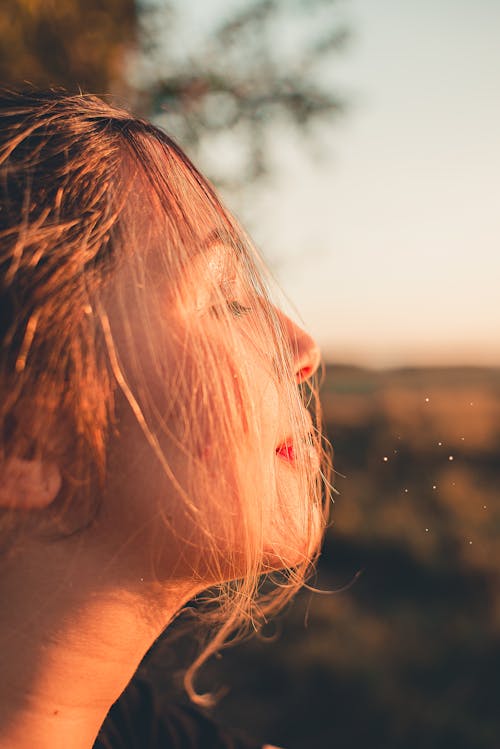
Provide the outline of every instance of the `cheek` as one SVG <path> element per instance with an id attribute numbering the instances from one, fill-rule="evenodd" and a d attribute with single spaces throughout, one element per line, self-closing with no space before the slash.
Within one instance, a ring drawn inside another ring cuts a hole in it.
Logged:
<path id="1" fill-rule="evenodd" d="M 181 371 L 167 373 L 162 388 L 159 410 L 164 414 L 168 432 L 185 452 L 198 460 L 206 460 L 208 470 L 218 461 L 225 470 L 229 461 L 234 460 L 234 452 L 248 440 L 252 427 L 251 409 L 249 405 L 247 387 L 240 373 L 232 361 L 223 351 L 219 351 L 217 358 L 184 356 Z"/>
<path id="2" fill-rule="evenodd" d="M 159 560 L 166 553 L 165 545 L 183 556 L 185 565 L 191 565 L 208 578 L 233 577 L 244 559 L 249 541 L 266 552 L 265 558 L 274 568 L 299 563 L 305 547 L 310 511 L 296 470 L 276 456 L 277 445 L 290 434 L 291 393 L 277 385 L 274 374 L 263 363 L 256 350 L 244 342 L 229 348 L 216 326 L 200 332 L 198 337 L 178 326 L 179 334 L 166 340 L 163 334 L 152 346 L 150 338 L 142 348 L 138 346 L 127 372 L 127 378 L 172 474 L 166 474 L 140 430 L 136 430 L 143 457 L 125 486 L 139 515 L 147 508 L 151 516 L 163 516 L 170 528 L 163 533 L 161 518 L 151 550 Z M 209 569 L 219 569 L 218 573 L 208 574 Z M 165 570 L 172 560 L 167 557 Z"/>

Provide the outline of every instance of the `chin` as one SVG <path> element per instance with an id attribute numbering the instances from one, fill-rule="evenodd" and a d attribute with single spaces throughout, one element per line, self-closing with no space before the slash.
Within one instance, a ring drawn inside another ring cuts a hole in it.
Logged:
<path id="1" fill-rule="evenodd" d="M 304 509 L 303 497 L 296 514 L 288 512 L 277 524 L 274 520 L 272 537 L 265 545 L 263 554 L 264 566 L 272 570 L 297 567 L 310 564 L 316 556 L 321 543 L 325 524 L 323 520 L 322 511 L 311 512 L 311 508 Z"/>

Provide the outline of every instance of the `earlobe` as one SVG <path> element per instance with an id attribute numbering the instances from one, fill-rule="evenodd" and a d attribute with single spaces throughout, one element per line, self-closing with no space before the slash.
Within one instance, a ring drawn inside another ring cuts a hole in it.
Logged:
<path id="1" fill-rule="evenodd" d="M 36 509 L 42 509 L 52 503 L 60 490 L 62 481 L 58 466 L 52 462 L 43 462 L 39 460 L 26 460 L 15 457 L 11 457 L 0 464 L 0 507 L 23 510 Z"/>

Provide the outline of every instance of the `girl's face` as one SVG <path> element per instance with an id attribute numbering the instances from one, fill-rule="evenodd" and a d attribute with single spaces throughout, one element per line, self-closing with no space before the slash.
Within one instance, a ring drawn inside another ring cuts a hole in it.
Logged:
<path id="1" fill-rule="evenodd" d="M 150 264 L 141 280 L 124 269 L 114 285 L 115 293 L 109 308 L 109 320 L 122 377 L 126 384 L 117 402 L 117 435 L 110 454 L 108 493 L 104 507 L 111 524 L 110 535 L 138 538 L 132 546 L 140 564 L 151 566 L 150 573 L 161 580 L 164 571 L 194 575 L 210 583 L 240 576 L 249 547 L 262 560 L 263 570 L 291 566 L 306 560 L 315 546 L 322 526 L 321 508 L 311 506 L 309 481 L 319 471 L 319 455 L 314 443 L 311 418 L 299 398 L 297 387 L 317 370 L 320 352 L 312 339 L 281 312 L 269 304 L 250 281 L 245 257 L 220 239 L 209 239 L 181 269 L 175 281 L 162 282 L 161 258 Z"/>

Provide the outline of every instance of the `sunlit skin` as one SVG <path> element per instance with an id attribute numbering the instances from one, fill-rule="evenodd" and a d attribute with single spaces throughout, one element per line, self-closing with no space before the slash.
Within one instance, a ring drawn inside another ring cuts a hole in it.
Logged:
<path id="1" fill-rule="evenodd" d="M 0 640 L 3 646 L 0 664 L 0 749 L 15 747 L 19 749 L 89 749 L 109 709 L 126 686 L 147 650 L 173 617 L 192 596 L 213 582 L 214 560 L 205 560 L 203 540 L 178 498 L 178 491 L 188 484 L 184 454 L 165 438 L 161 444 L 174 477 L 170 480 L 147 441 L 125 397 L 121 396 L 117 402 L 118 426 L 111 442 L 107 481 L 97 522 L 82 533 L 57 541 L 33 534 L 3 567 L 0 582 L 0 597 L 10 605 L 0 608 Z M 287 517 L 300 514 L 301 499 L 294 490 L 294 457 L 286 406 L 258 346 L 248 338 L 245 315 L 235 315 L 234 325 L 240 326 L 230 345 L 213 309 L 211 266 L 206 264 L 200 278 L 208 278 L 206 296 L 200 284 L 188 294 L 183 305 L 168 305 L 168 292 L 165 288 L 165 305 L 152 313 L 148 341 L 157 342 L 162 353 L 167 381 L 158 379 L 157 370 L 148 370 L 148 347 L 144 348 L 143 368 L 149 389 L 159 409 L 165 408 L 173 383 L 168 381 L 169 361 L 183 360 L 182 372 L 189 386 L 191 350 L 186 349 L 187 330 L 204 329 L 219 354 L 220 367 L 233 366 L 236 389 L 240 374 L 252 383 L 252 403 L 260 423 L 258 456 L 267 456 L 256 477 L 252 464 L 252 481 L 259 480 L 265 503 L 279 508 L 285 496 L 290 504 Z M 314 341 L 288 318 L 282 317 L 294 358 L 294 374 L 297 384 L 311 375 L 318 367 L 319 353 Z M 270 558 L 286 558 L 289 553 L 285 528 L 279 518 L 268 526 L 263 542 Z M 111 299 L 106 310 L 124 371 L 133 371 L 125 346 L 120 346 L 122 325 L 117 302 Z M 204 497 L 201 509 L 217 533 L 219 505 L 213 497 Z M 223 541 L 217 569 L 224 572 L 224 560 L 239 532 L 237 511 L 231 533 Z M 210 470 L 210 440 L 200 452 L 200 470 Z M 114 284 L 126 300 L 131 281 L 125 272 Z M 231 501 L 236 511 L 238 497 L 234 492 L 225 509 L 231 518 Z M 140 322 L 132 323 L 133 336 L 141 336 Z M 214 265 L 223 247 L 216 247 Z M 228 578 L 238 570 L 225 569 Z M 234 474 L 229 466 L 228 486 Z M 175 417 L 171 426 L 175 436 Z"/>
<path id="2" fill-rule="evenodd" d="M 146 373 L 148 391 L 161 413 L 169 413 L 168 426 L 172 439 L 159 438 L 167 455 L 172 477 L 165 476 L 157 458 L 141 435 L 141 429 L 130 408 L 123 408 L 121 436 L 111 453 L 109 477 L 110 497 L 104 505 L 111 508 L 114 496 L 130 509 L 130 532 L 136 531 L 137 517 L 147 517 L 144 495 L 152 497 L 150 508 L 152 525 L 157 527 L 157 517 L 167 510 L 168 518 L 174 518 L 176 540 L 167 545 L 160 539 L 155 557 L 155 575 L 163 578 L 162 567 L 170 579 L 175 564 L 176 574 L 184 574 L 185 539 L 203 550 L 203 537 L 197 537 L 192 517 L 179 512 L 182 502 L 165 502 L 165 497 L 188 492 L 193 472 L 224 472 L 227 482 L 221 507 L 204 492 L 194 499 L 196 507 L 202 509 L 202 525 L 216 536 L 219 555 L 227 542 L 232 549 L 240 537 L 239 514 L 236 498 L 242 493 L 241 481 L 247 481 L 252 501 L 268 502 L 267 536 L 263 541 L 267 552 L 282 557 L 287 566 L 298 562 L 297 549 L 291 548 L 291 557 L 287 558 L 287 546 L 304 525 L 310 509 L 304 502 L 294 469 L 294 451 L 300 448 L 292 442 L 306 435 L 294 435 L 289 408 L 263 347 L 252 332 L 252 308 L 260 302 L 228 268 L 224 261 L 230 250 L 217 244 L 197 259 L 197 270 L 190 269 L 189 286 L 179 298 L 160 286 L 160 303 L 157 310 L 153 304 L 146 341 L 140 320 L 126 320 L 140 366 L 140 378 Z M 195 466 L 186 459 L 184 439 L 185 422 L 182 409 L 169 412 L 171 394 L 179 388 L 179 377 L 187 394 L 196 389 L 196 377 L 201 365 L 203 378 L 210 382 L 214 365 L 221 372 L 231 372 L 224 409 L 235 408 L 235 438 L 241 448 L 245 476 L 235 475 L 235 466 L 227 465 L 226 454 L 222 468 L 215 463 L 221 435 L 210 431 L 210 422 L 221 403 L 216 400 L 200 403 L 196 408 L 196 418 L 200 429 L 199 444 L 188 443 L 188 452 L 197 454 L 200 462 Z M 298 384 L 315 372 L 319 362 L 319 351 L 312 339 L 281 312 L 276 311 L 283 323 L 294 355 L 295 380 Z M 214 360 L 200 363 L 200 351 L 189 337 L 210 337 Z M 230 342 L 227 329 L 218 316 L 219 307 L 228 303 L 245 308 L 230 320 Z M 127 355 L 120 357 L 134 391 L 146 385 L 127 365 Z M 258 434 L 245 433 L 245 412 L 251 407 L 257 422 Z M 123 287 L 122 297 L 126 300 L 133 280 L 124 272 L 114 283 L 115 288 Z M 191 573 L 200 574 L 206 581 L 206 571 L 197 570 L 191 550 L 185 563 Z M 159 349 L 167 362 L 176 362 L 176 368 L 156 366 L 154 360 Z M 231 522 L 232 536 L 219 537 L 231 512 L 235 515 Z M 121 323 L 112 324 L 116 342 L 126 338 Z M 303 433 L 311 429 L 311 418 L 302 407 Z M 250 386 L 250 403 L 244 403 L 243 386 Z M 222 577 L 239 577 L 239 570 L 228 569 Z M 279 512 L 279 497 L 286 506 L 286 518 Z"/>

